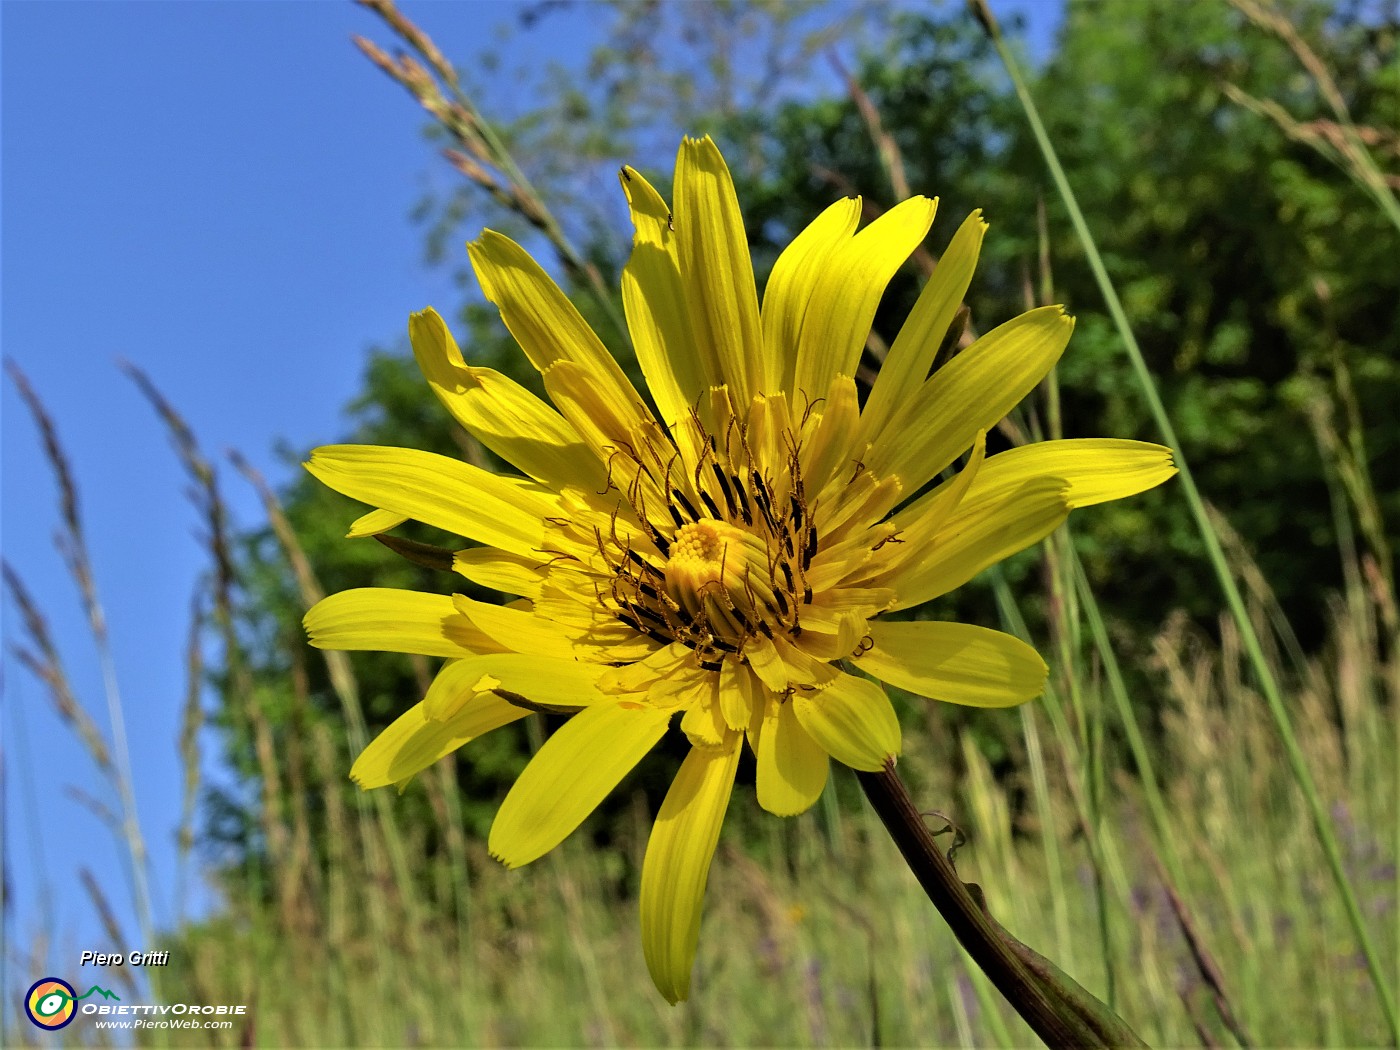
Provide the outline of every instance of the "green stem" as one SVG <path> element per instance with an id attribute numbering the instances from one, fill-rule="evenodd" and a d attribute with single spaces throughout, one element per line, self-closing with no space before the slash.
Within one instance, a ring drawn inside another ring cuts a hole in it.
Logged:
<path id="1" fill-rule="evenodd" d="M 979 888 L 963 883 L 933 837 L 891 762 L 880 772 L 856 772 L 857 780 L 918 881 L 968 954 L 1039 1037 L 1050 1047 L 1146 1046 L 1125 1023 L 1046 960 L 1012 938 L 987 913 Z"/>
<path id="2" fill-rule="evenodd" d="M 1079 205 L 1020 72 L 984 0 L 968 0 L 973 12 L 988 34 L 1005 65 L 1033 133 L 1086 254 L 1087 260 L 1126 350 L 1159 432 L 1173 451 L 1182 487 L 1274 722 L 1295 782 L 1302 791 L 1330 872 L 1363 955 L 1394 1045 L 1400 1045 L 1400 1014 L 1349 877 L 1326 808 L 1295 735 L 1283 697 L 1213 528 L 1175 431 Z"/>

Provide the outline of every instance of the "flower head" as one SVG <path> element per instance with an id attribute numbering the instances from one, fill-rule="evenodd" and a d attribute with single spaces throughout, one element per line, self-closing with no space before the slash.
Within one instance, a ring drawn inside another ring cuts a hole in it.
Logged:
<path id="1" fill-rule="evenodd" d="M 824 211 L 777 259 L 760 305 L 730 172 L 709 138 L 682 143 L 674 179 L 675 210 L 632 168 L 621 172 L 636 232 L 622 284 L 625 312 L 654 411 L 561 291 L 519 245 L 490 230 L 468 248 L 480 285 L 543 380 L 552 408 L 497 371 L 467 364 L 439 314 L 427 309 L 409 322 L 414 353 L 435 393 L 460 424 L 524 476 L 502 476 L 453 459 L 411 449 L 340 445 L 315 450 L 307 468 L 329 486 L 376 509 L 352 525 L 351 535 L 376 534 L 412 518 L 476 542 L 453 558 L 458 574 L 520 599 L 501 606 L 454 596 L 372 588 L 342 592 L 320 602 L 305 618 L 313 645 L 448 657 L 425 697 L 371 743 L 351 770 L 363 788 L 401 783 L 462 744 L 539 709 L 573 714 L 533 758 L 505 799 L 490 832 L 490 852 L 511 867 L 532 861 L 563 841 L 676 722 L 692 746 L 659 812 L 647 848 L 640 893 L 645 959 L 661 993 L 673 1002 L 687 996 L 707 874 L 745 739 L 756 756 L 758 803 L 778 816 L 804 812 L 824 790 L 829 756 L 858 770 L 878 770 L 900 753 L 900 728 L 880 681 L 935 699 L 986 707 L 1017 704 L 1040 693 L 1047 669 L 1032 647 L 994 630 L 956 623 L 878 619 L 941 595 L 1054 530 L 1074 508 L 1134 494 L 1174 474 L 1167 448 L 1117 440 L 1044 441 L 985 458 L 985 433 L 1040 381 L 1065 349 L 1073 324 L 1058 307 L 1033 310 L 991 331 L 930 376 L 934 358 L 966 293 L 986 225 L 976 212 L 963 223 L 908 318 L 863 403 L 853 378 L 885 285 L 929 231 L 937 201 L 916 196 L 856 232 L 861 201 L 846 198 Z M 970 449 L 965 466 L 930 489 L 928 485 Z"/>

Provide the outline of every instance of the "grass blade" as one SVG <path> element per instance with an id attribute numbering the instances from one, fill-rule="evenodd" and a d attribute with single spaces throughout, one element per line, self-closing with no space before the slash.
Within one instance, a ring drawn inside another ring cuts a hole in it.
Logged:
<path id="1" fill-rule="evenodd" d="M 1297 739 L 1283 696 L 1250 618 L 1175 431 L 1107 270 L 1015 59 L 1008 48 L 984 0 L 969 0 L 973 13 L 988 34 L 1005 65 L 1034 136 L 1073 225 L 1108 310 L 1120 336 L 1160 434 L 1173 451 L 1183 489 L 1217 577 L 1284 748 L 1291 773 L 1304 796 L 1333 881 L 1365 961 L 1393 1043 L 1400 1044 L 1400 1021 L 1392 984 L 1385 973 L 1353 887 L 1325 805 Z"/>

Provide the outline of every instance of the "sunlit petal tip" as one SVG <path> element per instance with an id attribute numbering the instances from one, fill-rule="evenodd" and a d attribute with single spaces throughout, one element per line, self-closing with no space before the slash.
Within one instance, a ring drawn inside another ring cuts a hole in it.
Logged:
<path id="1" fill-rule="evenodd" d="M 804 729 L 834 758 L 853 769 L 864 771 L 878 771 L 902 752 L 902 735 L 895 712 L 883 689 L 874 682 L 842 673 L 835 681 L 814 695 L 799 693 L 793 696 L 794 713 Z"/>
<path id="2" fill-rule="evenodd" d="M 316 648 L 346 650 L 375 650 L 433 656 L 461 657 L 467 653 L 464 647 L 449 636 L 446 625 L 455 612 L 451 599 L 444 596 L 391 588 L 357 588 L 333 594 L 321 600 L 304 615 L 303 622 L 311 645 Z"/>
<path id="3" fill-rule="evenodd" d="M 552 849 L 572 833 L 664 735 L 670 712 L 604 703 L 576 714 L 547 740 L 517 779 L 497 813 L 487 842 L 490 853 L 510 868 L 529 863 Z"/>
<path id="4" fill-rule="evenodd" d="M 688 998 L 708 873 L 734 782 L 742 735 L 734 732 L 726 747 L 717 749 L 693 748 L 684 760 L 659 811 L 648 842 L 642 872 L 640 902 L 643 949 L 649 972 L 662 995 L 672 1004 Z"/>
<path id="5" fill-rule="evenodd" d="M 405 516 L 382 510 L 374 510 L 356 519 L 349 528 L 345 538 L 366 538 L 382 534 L 399 526 L 409 519 Z"/>
<path id="6" fill-rule="evenodd" d="M 974 625 L 936 621 L 875 622 L 869 626 L 873 645 L 855 661 L 862 669 L 889 684 L 923 697 L 977 707 L 1009 707 L 1028 701 L 1040 695 L 1049 672 L 1046 663 L 1033 647 L 1009 634 Z"/>
<path id="7" fill-rule="evenodd" d="M 514 869 L 523 866 L 523 863 L 516 863 L 492 850 L 488 846 L 488 853 L 491 858 L 501 864 L 508 869 Z"/>
<path id="8" fill-rule="evenodd" d="M 353 782 L 365 790 L 393 785 L 403 787 L 410 779 L 442 758 L 480 736 L 525 717 L 529 713 L 512 706 L 493 694 L 483 692 L 466 701 L 450 718 L 440 721 L 427 717 L 425 703 L 415 705 L 397 719 L 368 745 L 353 764 L 350 775 Z"/>

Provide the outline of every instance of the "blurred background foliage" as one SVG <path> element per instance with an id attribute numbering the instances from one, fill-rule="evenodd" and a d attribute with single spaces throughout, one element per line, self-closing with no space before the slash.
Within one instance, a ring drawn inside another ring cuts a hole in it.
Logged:
<path id="1" fill-rule="evenodd" d="M 1040 62 L 1034 90 L 1206 494 L 1247 543 L 1306 648 L 1322 644 L 1327 596 L 1342 585 L 1338 530 L 1354 528 L 1341 460 L 1361 448 L 1385 522 L 1400 518 L 1400 275 L 1384 215 L 1326 159 L 1226 97 L 1225 84 L 1285 106 L 1300 123 L 1325 117 L 1323 102 L 1287 47 L 1227 5 L 1167 3 L 1071 4 L 1053 50 Z M 986 330 L 1044 299 L 1065 303 L 1079 323 L 1060 372 L 1065 435 L 1155 438 L 1120 346 L 995 55 L 977 25 L 959 11 L 910 11 L 876 5 L 668 4 L 594 4 L 610 27 L 585 86 L 533 69 L 532 106 L 497 129 L 610 290 L 630 249 L 630 230 L 614 171 L 629 162 L 665 188 L 679 132 L 716 135 L 733 166 L 761 282 L 780 249 L 834 198 L 859 192 L 871 217 L 897 202 L 896 186 L 942 199 L 926 249 L 935 256 L 970 210 L 980 207 L 992 225 L 969 300 L 973 328 Z M 1076 516 L 1072 524 L 1095 589 L 1130 645 L 1180 609 L 1209 629 L 1219 600 L 1186 509 L 1172 485 Z M 461 302 L 431 304 L 452 317 L 469 360 L 497 367 L 538 392 L 543 388 L 471 278 L 461 245 L 487 226 L 517 235 L 557 274 L 549 247 L 528 224 L 466 180 L 454 194 L 424 200 L 419 213 L 430 257 L 460 272 Z M 1289 15 L 1338 78 L 1356 124 L 1383 129 L 1400 125 L 1400 79 L 1394 23 L 1363 5 L 1291 4 Z M 404 562 L 373 541 L 343 538 L 357 508 L 303 475 L 280 493 L 286 513 L 326 591 L 373 584 L 450 592 L 464 581 Z M 405 341 L 373 353 L 340 441 L 420 447 L 490 462 L 428 395 Z M 243 628 L 249 639 L 295 639 L 303 606 L 270 529 L 241 536 Z M 498 800 L 527 756 L 525 732 L 514 727 L 478 742 L 457 769 L 472 834 L 484 833 Z M 386 724 L 419 695 L 425 672 L 404 656 L 352 654 L 372 727 Z M 256 675 L 272 712 L 290 712 L 287 645 L 250 644 Z M 917 259 L 896 279 L 876 319 L 877 337 L 889 344 L 923 280 Z M 989 587 L 970 585 L 937 614 L 996 623 Z M 318 660 L 304 664 L 310 709 L 335 724 L 339 715 Z M 575 282 L 575 299 L 617 354 L 631 360 L 625 338 Z M 873 107 L 903 167 L 894 184 L 861 106 Z M 252 777 L 251 749 L 230 724 L 227 756 Z M 522 16 L 522 43 L 550 7 L 543 4 Z M 498 60 L 467 64 L 478 80 L 501 75 Z M 1035 564 L 1029 555 L 1009 566 L 1016 582 Z M 427 138 L 442 145 L 446 134 L 433 122 Z M 1359 541 L 1393 543 L 1393 530 Z"/>
<path id="2" fill-rule="evenodd" d="M 780 822 L 733 804 L 711 892 L 696 1003 L 667 1013 L 644 984 L 632 905 L 641 845 L 678 753 L 647 761 L 557 855 L 512 874 L 487 859 L 483 841 L 499 800 L 551 726 L 532 718 L 490 735 L 422 774 L 402 795 L 357 793 L 345 776 L 358 744 L 419 699 L 434 670 L 424 658 L 356 652 L 340 663 L 306 647 L 300 619 L 317 594 L 370 585 L 500 598 L 344 531 L 363 510 L 298 472 L 268 499 L 268 525 L 230 537 L 206 612 L 224 641 L 209 710 L 235 784 L 202 787 L 200 840 L 227 907 L 177 931 L 178 992 L 212 1001 L 257 1001 L 270 1026 L 236 1034 L 239 1043 L 691 1043 L 1024 1042 L 1026 1034 L 929 921 L 849 777 L 836 776 L 814 813 Z M 1396 3 L 1107 1 L 1069 3 L 1057 39 L 1031 63 L 1038 102 L 1260 624 L 1369 909 L 1394 934 L 1396 860 L 1378 829 L 1397 827 L 1394 708 L 1400 697 L 1392 553 L 1400 510 L 1400 270 L 1383 197 L 1400 189 L 1400 23 Z M 932 235 L 890 287 L 861 367 L 867 382 L 951 233 L 977 207 L 992 223 L 968 302 L 971 330 L 986 331 L 1037 303 L 1064 302 L 1079 323 L 1057 378 L 991 438 L 1001 448 L 1025 434 L 1159 438 L 1000 60 L 975 21 L 959 9 L 767 0 L 667 4 L 616 0 L 586 5 L 605 30 L 583 81 L 502 56 L 529 56 L 530 31 L 571 4 L 523 5 L 516 38 L 448 63 L 387 3 L 371 2 L 419 65 L 362 42 L 366 54 L 429 108 L 423 164 L 455 166 L 463 180 L 417 209 L 428 258 L 458 276 L 459 301 L 431 303 L 450 320 L 467 357 L 543 389 L 471 277 L 462 244 L 488 226 L 518 237 L 556 277 L 635 377 L 616 288 L 632 240 L 616 169 L 632 163 L 665 192 L 680 135 L 713 134 L 736 177 L 760 283 L 782 247 L 834 198 L 859 192 L 871 218 L 912 192 L 942 198 Z M 1070 530 L 937 603 L 932 615 L 1000 626 L 1020 617 L 1054 669 L 1045 704 L 988 715 L 896 696 L 908 746 L 901 768 L 920 801 L 942 806 L 972 829 L 971 861 L 998 916 L 1162 1042 L 1363 1044 L 1382 1038 L 1367 986 L 1253 685 L 1178 485 L 1075 515 Z M 419 447 L 499 467 L 432 399 L 403 338 L 371 354 L 338 441 Z M 1216 950 L 1229 980 L 1215 982 L 1194 943 Z M 448 546 L 453 538 L 405 526 L 403 538 Z M 1357 164 L 1351 135 L 1366 145 L 1375 170 Z M 1088 589 L 1077 591 L 1071 549 L 1083 560 Z M 1101 607 L 1111 647 L 1091 637 Z M 519 168 L 481 163 L 507 151 Z"/>

